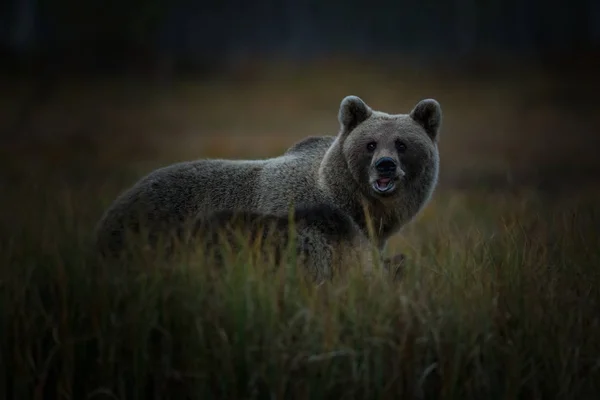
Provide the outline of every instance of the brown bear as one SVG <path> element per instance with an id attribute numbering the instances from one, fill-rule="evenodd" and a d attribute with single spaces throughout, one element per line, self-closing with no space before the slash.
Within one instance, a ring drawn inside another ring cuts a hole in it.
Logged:
<path id="1" fill-rule="evenodd" d="M 233 211 L 286 217 L 292 207 L 309 208 L 331 206 L 350 219 L 351 234 L 361 243 L 368 237 L 379 251 L 384 251 L 388 239 L 414 218 L 430 199 L 437 183 L 439 167 L 438 137 L 442 119 L 440 104 L 432 99 L 421 100 L 408 114 L 391 114 L 373 110 L 357 96 L 348 96 L 342 100 L 338 114 L 340 129 L 336 136 L 309 137 L 295 144 L 281 156 L 258 160 L 203 159 L 178 163 L 155 170 L 140 180 L 116 199 L 106 212 L 97 227 L 98 244 L 103 250 L 118 251 L 124 244 L 124 231 L 140 229 L 141 224 L 152 235 L 188 229 L 200 220 L 218 212 Z M 336 244 L 329 239 L 322 242 L 329 246 Z M 312 252 L 326 251 L 325 247 Z"/>

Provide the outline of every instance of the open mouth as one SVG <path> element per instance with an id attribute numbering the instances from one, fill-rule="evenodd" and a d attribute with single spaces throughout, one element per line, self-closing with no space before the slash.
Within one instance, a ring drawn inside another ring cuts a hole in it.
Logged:
<path id="1" fill-rule="evenodd" d="M 393 179 L 391 178 L 379 178 L 373 183 L 373 187 L 377 192 L 381 192 L 382 193 L 391 191 L 394 188 L 395 184 Z"/>

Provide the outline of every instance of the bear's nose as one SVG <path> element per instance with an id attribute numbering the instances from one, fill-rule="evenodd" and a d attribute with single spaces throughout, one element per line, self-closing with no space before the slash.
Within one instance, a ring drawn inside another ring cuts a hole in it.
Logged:
<path id="1" fill-rule="evenodd" d="M 379 173 L 390 173 L 395 172 L 397 166 L 395 162 L 392 158 L 388 157 L 382 157 L 375 163 L 375 167 Z"/>

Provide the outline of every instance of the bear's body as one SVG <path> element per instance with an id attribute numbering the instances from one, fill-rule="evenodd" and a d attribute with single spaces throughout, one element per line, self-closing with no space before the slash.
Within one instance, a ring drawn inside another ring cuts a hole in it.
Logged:
<path id="1" fill-rule="evenodd" d="M 97 234 L 99 245 L 103 248 L 118 251 L 124 244 L 123 231 L 139 229 L 141 223 L 152 234 L 161 234 L 168 231 L 186 229 L 198 219 L 220 211 L 239 211 L 283 216 L 288 214 L 291 206 L 308 207 L 323 204 L 332 206 L 351 218 L 358 230 L 354 234 L 365 237 L 373 233 L 376 246 L 382 251 L 388 239 L 413 218 L 429 200 L 437 182 L 439 163 L 437 136 L 441 120 L 441 110 L 436 100 L 423 100 L 408 114 L 393 115 L 373 110 L 357 97 L 349 96 L 342 101 L 338 117 L 341 127 L 337 136 L 309 137 L 295 144 L 279 157 L 261 160 L 231 160 L 209 159 L 178 163 L 154 171 L 139 181 L 115 200 L 98 225 Z M 369 234 L 369 223 L 365 215 L 365 209 L 371 217 L 373 230 Z"/>
<path id="2" fill-rule="evenodd" d="M 161 235 L 173 230 L 186 230 L 199 218 L 220 211 L 238 211 L 285 215 L 289 212 L 291 198 L 299 201 L 295 202 L 297 206 L 322 204 L 321 197 L 316 190 L 304 190 L 300 193 L 296 193 L 299 188 L 315 187 L 318 154 L 314 153 L 303 154 L 297 153 L 264 160 L 221 160 L 213 159 L 179 163 L 155 170 L 119 196 L 104 215 L 97 229 L 97 236 L 100 246 L 111 251 L 119 251 L 124 244 L 124 231 L 140 229 L 141 225 L 149 232 L 150 236 Z M 285 182 L 278 184 L 276 180 L 281 170 L 294 171 Z"/>

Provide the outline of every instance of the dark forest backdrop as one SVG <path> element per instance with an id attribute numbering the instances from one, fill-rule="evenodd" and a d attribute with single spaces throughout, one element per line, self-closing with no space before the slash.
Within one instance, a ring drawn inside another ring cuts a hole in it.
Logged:
<path id="1" fill-rule="evenodd" d="M 6 54 L 27 58 L 33 55 L 60 58 L 96 66 L 119 66 L 124 62 L 157 60 L 197 66 L 230 65 L 245 59 L 263 56 L 304 60 L 339 53 L 361 56 L 392 54 L 419 60 L 432 60 L 449 64 L 476 56 L 497 59 L 504 57 L 520 57 L 531 60 L 539 60 L 549 55 L 595 52 L 600 48 L 600 2 L 592 0 L 553 1 L 533 0 L 488 0 L 409 1 L 401 0 L 342 0 L 330 1 L 308 0 L 270 1 L 218 0 L 204 1 L 132 0 L 128 1 L 76 0 L 9 0 L 3 2 L 0 11 L 0 37 Z"/>

